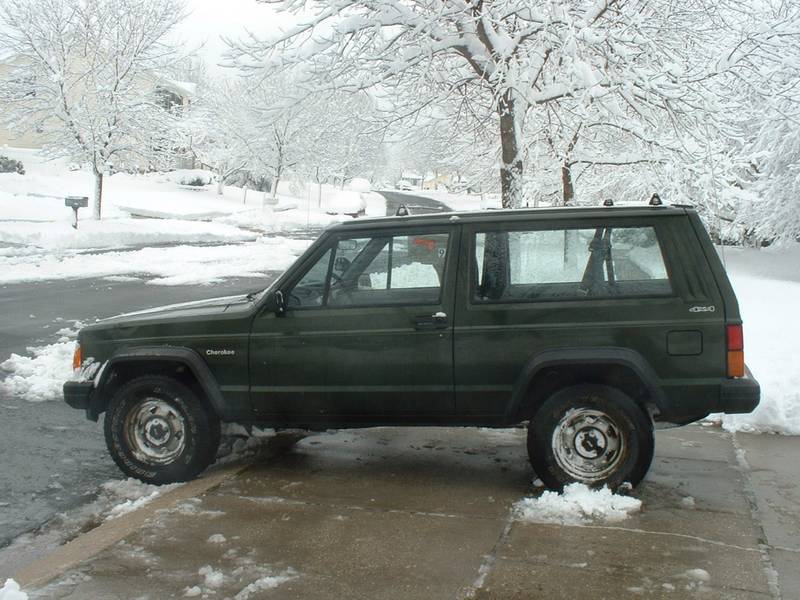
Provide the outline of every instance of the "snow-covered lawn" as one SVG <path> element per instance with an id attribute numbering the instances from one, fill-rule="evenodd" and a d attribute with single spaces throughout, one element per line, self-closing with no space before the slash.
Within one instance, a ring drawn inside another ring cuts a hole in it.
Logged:
<path id="1" fill-rule="evenodd" d="M 12 254 L 6 257 L 0 251 L 0 284 L 41 281 L 57 279 L 135 276 L 153 285 L 208 285 L 233 277 L 258 277 L 269 271 L 284 270 L 306 249 L 311 241 L 279 237 L 263 237 L 253 242 L 212 246 L 189 246 L 155 247 L 129 251 L 113 251 L 96 254 L 71 253 L 67 254 Z"/>
<path id="2" fill-rule="evenodd" d="M 197 188 L 181 184 L 186 178 L 182 172 L 137 174 L 118 173 L 105 178 L 102 222 L 93 221 L 91 208 L 79 209 L 80 220 L 77 232 L 71 226 L 72 210 L 64 206 L 64 197 L 72 195 L 92 197 L 93 182 L 90 173 L 84 170 L 71 170 L 64 160 L 47 160 L 36 151 L 2 147 L 1 154 L 23 161 L 26 174 L 0 173 L 0 244 L 41 248 L 54 252 L 65 249 L 84 248 L 116 248 L 160 243 L 227 242 L 253 239 L 255 232 L 271 232 L 323 227 L 352 217 L 341 214 L 328 214 L 329 199 L 343 192 L 333 186 L 284 182 L 279 186 L 276 206 L 265 202 L 264 193 L 226 185 L 221 196 L 215 184 Z M 385 200 L 378 194 L 364 190 L 363 182 L 357 181 L 357 190 L 344 193 L 362 197 L 367 216 L 385 216 Z"/>
<path id="3" fill-rule="evenodd" d="M 797 311 L 800 306 L 800 244 L 789 247 L 761 249 L 763 250 L 726 248 L 724 252 L 728 270 L 738 298 L 744 323 L 745 355 L 746 362 L 761 385 L 761 404 L 753 413 L 742 415 L 725 415 L 722 419 L 723 428 L 734 431 L 769 432 L 800 435 L 800 377 L 798 340 L 800 336 L 800 321 L 797 317 Z"/>

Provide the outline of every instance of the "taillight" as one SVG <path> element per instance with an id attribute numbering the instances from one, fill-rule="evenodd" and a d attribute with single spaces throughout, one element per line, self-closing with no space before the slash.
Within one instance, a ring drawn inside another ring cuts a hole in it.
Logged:
<path id="1" fill-rule="evenodd" d="M 728 377 L 745 377 L 745 372 L 743 333 L 743 329 L 741 324 L 737 325 L 727 325 L 726 331 L 727 337 L 727 373 Z"/>
<path id="2" fill-rule="evenodd" d="M 76 346 L 73 357 L 73 361 L 72 365 L 74 370 L 80 369 L 82 365 L 82 350 L 80 344 L 76 344 Z"/>

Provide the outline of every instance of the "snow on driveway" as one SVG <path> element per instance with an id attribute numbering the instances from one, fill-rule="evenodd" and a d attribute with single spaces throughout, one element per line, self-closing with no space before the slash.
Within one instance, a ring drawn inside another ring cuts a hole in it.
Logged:
<path id="1" fill-rule="evenodd" d="M 565 486 L 563 493 L 545 491 L 538 497 L 522 499 L 514 504 L 513 511 L 515 518 L 522 521 L 576 525 L 598 522 L 618 522 L 626 519 L 629 515 L 640 511 L 642 503 L 639 499 L 612 493 L 608 488 L 592 489 L 583 484 L 574 483 Z"/>

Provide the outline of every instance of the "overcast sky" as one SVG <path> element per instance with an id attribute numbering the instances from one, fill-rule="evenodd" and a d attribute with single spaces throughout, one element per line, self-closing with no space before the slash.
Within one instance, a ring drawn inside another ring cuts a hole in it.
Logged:
<path id="1" fill-rule="evenodd" d="M 221 56 L 226 47 L 220 36 L 225 36 L 233 38 L 240 37 L 246 29 L 258 34 L 264 34 L 277 29 L 280 21 L 287 19 L 275 14 L 274 8 L 251 0 L 186 0 L 187 9 L 190 13 L 186 20 L 179 26 L 178 31 L 180 38 L 193 46 L 204 45 L 201 54 L 212 69 L 221 60 Z"/>

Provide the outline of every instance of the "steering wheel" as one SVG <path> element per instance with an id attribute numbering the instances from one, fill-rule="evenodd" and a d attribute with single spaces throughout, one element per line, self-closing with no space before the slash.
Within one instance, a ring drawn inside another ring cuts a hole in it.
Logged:
<path id="1" fill-rule="evenodd" d="M 315 306 L 320 304 L 322 297 L 321 291 L 311 287 L 295 287 L 289 294 L 289 306 L 301 307 L 306 306 Z"/>

